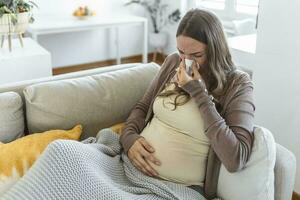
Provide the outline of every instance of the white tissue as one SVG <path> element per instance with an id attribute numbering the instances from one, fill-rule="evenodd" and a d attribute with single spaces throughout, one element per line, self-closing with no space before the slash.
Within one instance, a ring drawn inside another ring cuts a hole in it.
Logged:
<path id="1" fill-rule="evenodd" d="M 186 70 L 188 73 L 192 71 L 192 65 L 194 61 L 189 59 L 185 59 Z"/>

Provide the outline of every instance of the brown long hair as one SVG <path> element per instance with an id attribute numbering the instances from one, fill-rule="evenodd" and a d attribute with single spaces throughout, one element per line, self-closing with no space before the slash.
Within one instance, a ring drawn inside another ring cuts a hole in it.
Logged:
<path id="1" fill-rule="evenodd" d="M 195 8 L 197 9 L 192 9 L 186 13 L 179 24 L 176 35 L 176 37 L 180 36 L 184 36 L 192 38 L 207 45 L 206 50 L 207 59 L 208 63 L 208 69 L 207 80 L 209 88 L 206 89 L 215 97 L 221 96 L 226 90 L 228 86 L 227 83 L 230 74 L 236 70 L 236 68 L 232 60 L 232 59 L 222 25 L 220 21 L 216 15 L 209 11 Z M 175 84 L 175 88 L 172 90 L 167 90 L 159 94 L 158 96 L 167 97 L 173 94 L 178 94 L 175 98 L 174 109 L 176 109 L 177 105 L 182 105 L 190 100 L 190 96 L 174 82 L 167 83 L 169 84 Z M 184 101 L 177 104 L 177 100 L 181 95 L 186 96 Z"/>

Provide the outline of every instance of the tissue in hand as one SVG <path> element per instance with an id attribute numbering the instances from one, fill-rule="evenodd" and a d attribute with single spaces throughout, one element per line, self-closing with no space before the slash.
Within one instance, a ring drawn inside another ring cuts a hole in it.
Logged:
<path id="1" fill-rule="evenodd" d="M 192 70 L 192 65 L 194 61 L 189 59 L 185 59 L 186 71 L 188 74 L 191 74 Z"/>

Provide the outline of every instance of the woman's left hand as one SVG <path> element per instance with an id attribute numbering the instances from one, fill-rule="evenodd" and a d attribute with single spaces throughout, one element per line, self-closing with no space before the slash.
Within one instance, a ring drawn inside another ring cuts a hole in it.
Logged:
<path id="1" fill-rule="evenodd" d="M 176 70 L 177 72 L 175 76 L 176 76 L 177 82 L 179 87 L 181 87 L 186 84 L 190 81 L 193 80 L 202 80 L 202 78 L 199 72 L 200 67 L 196 61 L 193 61 L 192 68 L 192 72 L 191 77 L 186 71 L 186 66 L 184 60 L 181 60 L 179 67 Z"/>

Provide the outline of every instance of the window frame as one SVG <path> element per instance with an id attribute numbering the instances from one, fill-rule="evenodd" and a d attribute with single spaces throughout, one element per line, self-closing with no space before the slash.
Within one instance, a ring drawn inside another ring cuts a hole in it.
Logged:
<path id="1" fill-rule="evenodd" d="M 228 21 L 237 20 L 241 19 L 250 18 L 256 20 L 256 18 L 257 14 L 253 15 L 248 13 L 238 12 L 237 12 L 236 8 L 236 4 L 237 0 L 225 0 L 225 5 L 224 9 L 220 10 L 221 9 L 216 9 L 204 7 L 203 8 L 212 10 L 214 12 L 222 19 Z M 197 7 L 201 7 L 198 3 L 199 0 L 194 0 L 194 5 Z"/>

